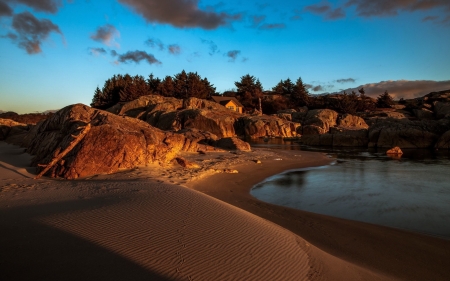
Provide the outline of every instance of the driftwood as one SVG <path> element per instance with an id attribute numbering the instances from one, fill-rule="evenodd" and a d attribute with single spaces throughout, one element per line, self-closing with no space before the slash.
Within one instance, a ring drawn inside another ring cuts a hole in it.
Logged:
<path id="1" fill-rule="evenodd" d="M 58 153 L 60 149 L 57 150 L 54 156 L 54 157 L 50 163 L 46 165 L 39 164 L 38 166 L 42 167 L 46 167 L 33 179 L 39 179 L 66 155 L 85 137 L 91 128 L 91 124 L 89 122 L 84 128 L 78 136 L 73 135 L 71 136 L 75 139 L 69 144 L 69 146 L 60 153 Z"/>

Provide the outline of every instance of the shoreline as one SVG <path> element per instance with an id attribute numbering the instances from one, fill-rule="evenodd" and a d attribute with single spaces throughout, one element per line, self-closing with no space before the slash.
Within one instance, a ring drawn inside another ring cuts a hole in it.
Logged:
<path id="1" fill-rule="evenodd" d="M 183 155 L 187 160 L 201 164 L 201 169 L 185 169 L 178 166 L 163 167 L 153 166 L 133 169 L 110 175 L 99 175 L 72 181 L 47 179 L 31 180 L 27 163 L 31 157 L 23 149 L 0 142 L 0 162 L 5 157 L 9 166 L 0 165 L 0 224 L 5 231 L 0 243 L 4 250 L 0 255 L 0 267 L 12 281 L 17 275 L 27 279 L 39 277 L 56 280 L 69 277 L 83 267 L 86 277 L 97 275 L 99 279 L 120 280 L 130 277 L 135 280 L 224 280 L 399 280 L 444 280 L 450 272 L 450 241 L 400 230 L 306 212 L 263 202 L 251 196 L 250 191 L 254 185 L 273 175 L 289 170 L 327 165 L 333 160 L 321 153 L 314 152 L 261 149 L 245 153 L 209 153 L 205 155 L 190 153 Z M 236 169 L 240 173 L 234 174 L 223 173 L 223 169 Z M 52 263 L 62 267 L 56 271 Z M 115 263 L 114 269 L 105 270 Z M 68 249 L 66 255 L 61 249 Z"/>
<path id="2" fill-rule="evenodd" d="M 289 157 L 284 158 L 285 162 L 281 165 L 275 161 L 271 160 L 264 166 L 259 167 L 258 171 L 251 171 L 256 167 L 246 164 L 235 167 L 240 173 L 233 176 L 223 174 L 211 175 L 209 179 L 201 179 L 187 185 L 189 187 L 242 209 L 277 224 L 301 237 L 318 248 L 334 256 L 356 265 L 387 276 L 406 280 L 444 280 L 450 273 L 450 262 L 448 258 L 450 254 L 450 240 L 424 234 L 378 225 L 362 222 L 343 219 L 309 212 L 264 202 L 257 199 L 250 194 L 252 187 L 270 177 L 289 170 L 323 166 L 332 162 L 323 153 L 304 151 L 296 151 L 297 154 L 308 155 L 322 154 L 321 158 L 300 163 Z M 212 182 L 216 183 L 214 187 L 210 186 Z M 284 154 L 290 154 L 287 150 Z"/>

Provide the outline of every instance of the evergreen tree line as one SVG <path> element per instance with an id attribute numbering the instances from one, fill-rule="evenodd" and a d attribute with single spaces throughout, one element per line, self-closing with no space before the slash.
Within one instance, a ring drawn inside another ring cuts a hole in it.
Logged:
<path id="1" fill-rule="evenodd" d="M 339 112 L 352 114 L 381 107 L 390 107 L 393 103 L 392 97 L 386 92 L 378 97 L 376 102 L 366 96 L 363 88 L 358 90 L 359 94 L 353 91 L 349 94 L 345 93 L 337 95 L 311 95 L 300 77 L 294 82 L 289 79 L 282 80 L 272 89 L 271 98 L 264 93 L 262 85 L 256 77 L 247 74 L 241 77 L 240 81 L 235 81 L 236 90 L 227 92 L 222 95 L 235 97 L 244 107 L 245 111 L 259 110 L 261 104 L 264 114 L 272 114 L 285 109 L 294 109 L 305 106 L 311 109 L 329 108 Z M 206 78 L 202 78 L 196 73 L 191 72 L 187 73 L 183 71 L 173 77 L 167 76 L 162 80 L 150 74 L 146 80 L 143 76 L 115 75 L 106 81 L 101 91 L 97 86 L 91 106 L 97 108 L 105 109 L 114 105 L 119 102 L 131 101 L 145 95 L 151 94 L 182 99 L 192 97 L 207 99 L 214 95 L 218 95 L 215 88 Z"/>
<path id="2" fill-rule="evenodd" d="M 205 78 L 203 79 L 196 73 L 191 72 L 187 73 L 183 70 L 182 72 L 172 77 L 167 75 L 164 79 L 155 78 L 153 74 L 150 74 L 147 79 L 140 75 L 133 76 L 127 75 L 115 75 L 111 78 L 106 80 L 102 89 L 97 87 L 95 91 L 91 106 L 95 108 L 106 109 L 120 102 L 125 102 L 134 100 L 142 96 L 149 95 L 159 95 L 167 97 L 173 97 L 181 99 L 191 97 L 195 97 L 205 99 L 216 93 L 216 88 Z"/>

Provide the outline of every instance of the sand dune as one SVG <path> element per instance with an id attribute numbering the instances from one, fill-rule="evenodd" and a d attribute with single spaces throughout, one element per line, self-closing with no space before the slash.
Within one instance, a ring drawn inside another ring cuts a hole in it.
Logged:
<path id="1" fill-rule="evenodd" d="M 406 279 L 386 267 L 370 263 L 370 259 L 351 258 L 352 250 L 360 246 L 364 254 L 374 254 L 368 239 L 363 237 L 363 244 L 347 243 L 342 234 L 352 237 L 350 232 L 359 227 L 375 235 L 374 240 L 381 237 L 380 232 L 389 235 L 383 228 L 321 216 L 316 217 L 260 202 L 250 196 L 248 191 L 252 183 L 273 173 L 294 167 L 326 164 L 330 160 L 320 154 L 303 152 L 290 156 L 289 152 L 263 151 L 238 156 L 234 155 L 185 156 L 191 160 L 204 163 L 205 169 L 197 171 L 184 170 L 178 167 L 148 167 L 111 175 L 101 175 L 82 180 L 68 181 L 44 179 L 30 180 L 29 156 L 21 149 L 0 142 L 0 239 L 0 270 L 3 280 L 389 280 Z M 448 253 L 449 243 L 418 239 L 430 243 L 422 247 L 429 250 L 420 259 L 431 259 L 435 246 L 444 247 L 436 256 Z M 446 261 L 432 268 L 437 274 L 430 276 L 425 268 L 418 277 L 429 276 L 436 280 L 445 273 Z M 215 174 L 223 168 L 239 168 L 240 174 Z M 397 260 L 396 266 L 403 270 L 409 265 Z M 410 241 L 407 234 L 400 232 L 400 237 Z M 263 164 L 254 164 L 255 155 Z M 387 255 L 385 263 L 393 262 Z M 189 188 L 174 184 L 186 184 Z"/>

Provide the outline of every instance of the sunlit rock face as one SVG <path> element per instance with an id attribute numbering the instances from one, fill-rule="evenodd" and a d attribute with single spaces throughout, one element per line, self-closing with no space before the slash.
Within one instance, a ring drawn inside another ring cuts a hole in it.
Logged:
<path id="1" fill-rule="evenodd" d="M 47 176 L 71 179 L 97 174 L 116 172 L 120 169 L 126 169 L 153 163 L 166 163 L 172 160 L 184 146 L 187 139 L 182 135 L 169 132 L 164 132 L 138 119 L 120 116 L 104 111 L 94 109 L 81 104 L 75 104 L 67 107 L 57 112 L 50 118 L 38 125 L 34 133 L 33 140 L 28 148 L 28 152 L 35 156 L 33 161 L 34 165 L 49 163 L 58 153 L 70 145 L 76 135 L 89 123 L 93 126 L 85 137 L 60 161 L 47 172 Z"/>
<path id="2" fill-rule="evenodd" d="M 189 98 L 184 100 L 167 97 L 155 96 L 150 95 L 141 97 L 137 100 L 126 103 L 118 104 L 107 110 L 113 113 L 126 116 L 138 118 L 157 128 L 167 131 L 172 131 L 176 132 L 187 129 L 194 129 L 214 134 L 220 138 L 241 137 L 255 138 L 268 136 L 281 137 L 295 137 L 300 133 L 298 129 L 300 124 L 274 116 L 260 115 L 253 116 L 239 113 L 231 110 L 215 102 L 196 98 Z"/>

